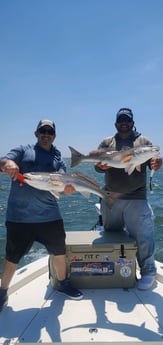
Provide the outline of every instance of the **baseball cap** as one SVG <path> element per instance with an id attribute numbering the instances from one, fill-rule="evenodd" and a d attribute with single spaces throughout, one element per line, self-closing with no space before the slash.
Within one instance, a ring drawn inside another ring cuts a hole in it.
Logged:
<path id="1" fill-rule="evenodd" d="M 36 130 L 38 131 L 41 127 L 47 126 L 51 127 L 54 131 L 55 133 L 55 128 L 56 130 L 54 122 L 50 120 L 46 119 L 44 120 L 40 120 L 40 122 L 39 122 Z"/>
<path id="2" fill-rule="evenodd" d="M 121 116 L 123 115 L 128 116 L 132 121 L 133 119 L 133 113 L 131 109 L 129 108 L 122 108 L 117 112 L 116 116 L 116 120 Z"/>

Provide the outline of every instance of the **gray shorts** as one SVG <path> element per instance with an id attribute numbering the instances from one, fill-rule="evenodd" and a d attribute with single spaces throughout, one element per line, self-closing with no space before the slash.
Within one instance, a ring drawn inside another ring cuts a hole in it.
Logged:
<path id="1" fill-rule="evenodd" d="M 62 220 L 58 220 L 56 221 L 47 222 L 41 223 L 24 223 L 6 222 L 7 234 L 6 255 L 6 259 L 11 262 L 17 264 L 24 255 L 28 253 L 32 246 L 34 242 L 39 242 L 45 246 L 49 254 L 58 255 L 64 255 L 66 251 L 65 240 L 66 235 L 64 229 L 64 225 Z"/>

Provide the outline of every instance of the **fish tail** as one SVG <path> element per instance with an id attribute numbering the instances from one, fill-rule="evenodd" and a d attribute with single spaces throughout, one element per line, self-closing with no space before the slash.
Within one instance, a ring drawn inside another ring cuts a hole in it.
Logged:
<path id="1" fill-rule="evenodd" d="M 84 157 L 85 156 L 78 151 L 70 146 L 69 147 L 69 148 L 71 152 L 71 168 L 76 166 L 76 165 L 80 164 Z"/>
<path id="2" fill-rule="evenodd" d="M 115 201 L 113 198 L 108 195 L 104 198 L 104 199 L 107 204 L 109 207 L 110 209 L 112 207 Z"/>
<path id="3" fill-rule="evenodd" d="M 105 194 L 103 196 L 104 201 L 105 201 L 109 208 L 112 208 L 113 205 L 117 199 L 119 199 L 122 194 L 117 192 L 105 192 Z"/>

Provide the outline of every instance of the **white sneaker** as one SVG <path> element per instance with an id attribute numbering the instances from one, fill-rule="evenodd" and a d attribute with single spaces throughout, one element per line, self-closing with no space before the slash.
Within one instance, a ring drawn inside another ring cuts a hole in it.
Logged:
<path id="1" fill-rule="evenodd" d="M 155 276 L 149 275 L 144 275 L 146 276 L 142 276 L 141 279 L 138 280 L 137 284 L 137 288 L 140 290 L 146 290 L 150 289 L 153 285 L 155 280 Z"/>

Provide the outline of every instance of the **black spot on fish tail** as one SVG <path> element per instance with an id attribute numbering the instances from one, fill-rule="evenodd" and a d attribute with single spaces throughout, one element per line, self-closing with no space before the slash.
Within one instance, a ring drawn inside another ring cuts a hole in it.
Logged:
<path id="1" fill-rule="evenodd" d="M 114 192 L 107 192 L 107 199 L 104 200 L 106 201 L 108 206 L 110 207 L 108 208 L 111 208 L 118 198 L 119 199 L 121 196 L 122 198 L 122 193 Z"/>
<path id="2" fill-rule="evenodd" d="M 122 196 L 122 193 L 112 192 L 103 191 L 102 195 L 103 193 L 102 197 L 106 203 L 109 208 L 113 208 L 112 207 L 116 200 Z"/>

